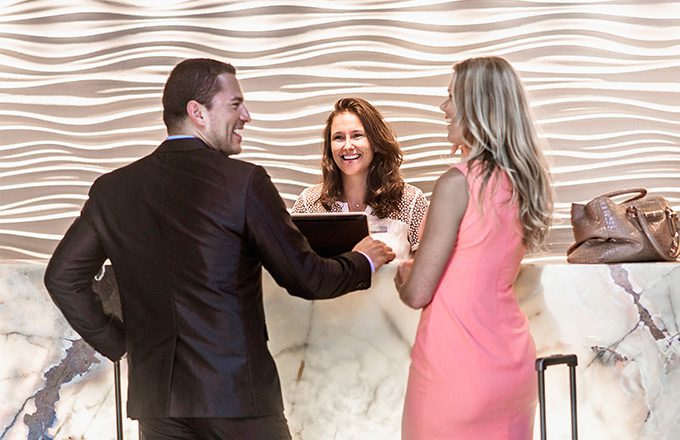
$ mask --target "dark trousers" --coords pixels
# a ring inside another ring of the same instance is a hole
[[[291,436],[284,414],[280,415],[250,418],[147,418],[138,420],[140,429],[140,440],[291,440]]]

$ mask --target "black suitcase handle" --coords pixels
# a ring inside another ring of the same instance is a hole
[[[122,409],[121,386],[121,376],[120,365],[119,361],[114,361],[114,388],[115,402],[116,424],[116,440],[123,440],[123,430]]]
[[[536,359],[535,368],[538,374],[538,388],[540,412],[540,420],[541,440],[546,440],[547,436],[546,429],[545,387],[544,374],[548,366],[565,364],[569,365],[570,386],[571,422],[572,440],[578,440],[577,419],[576,382],[576,377],[575,368],[578,364],[578,360],[576,354],[558,354],[547,357],[543,357]]]

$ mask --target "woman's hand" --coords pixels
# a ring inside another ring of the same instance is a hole
[[[402,286],[403,287],[408,280],[412,271],[414,263],[414,259],[410,259],[406,260],[402,260],[399,264],[394,278],[394,282],[396,287],[399,292]]]

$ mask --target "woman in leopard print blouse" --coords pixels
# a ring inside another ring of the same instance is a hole
[[[322,183],[306,188],[299,196],[292,209],[292,213],[312,213],[354,211],[367,213],[370,232],[373,237],[383,241],[395,251],[398,259],[404,259],[417,249],[419,242],[419,232],[429,204],[420,189],[404,182],[399,170],[403,156],[395,135],[376,108],[363,99],[350,97],[338,100],[328,118],[323,133],[322,168]]]

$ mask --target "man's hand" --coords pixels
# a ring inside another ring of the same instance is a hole
[[[353,251],[361,252],[368,256],[373,263],[376,270],[384,264],[393,260],[396,256],[392,249],[380,241],[374,239],[369,236],[367,236],[354,246]]]

